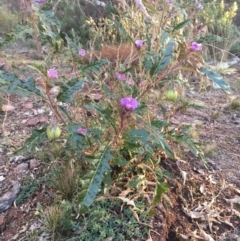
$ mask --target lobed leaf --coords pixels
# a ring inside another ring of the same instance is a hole
[[[0,89],[7,91],[11,93],[16,93],[21,95],[25,97],[28,96],[35,95],[40,97],[43,98],[43,97],[40,91],[36,87],[35,81],[34,77],[30,77],[25,81],[24,81],[20,79],[14,74],[12,73],[10,74],[2,72],[1,74],[0,72]]]
[[[102,182],[104,177],[104,174],[107,173],[111,172],[111,169],[108,162],[112,159],[111,151],[109,146],[106,147],[102,146],[96,154],[96,155],[89,160],[91,164],[88,169],[86,175],[81,178],[81,185],[82,183],[81,191],[79,194],[80,209],[80,213],[83,213],[87,211],[87,210],[94,201],[95,198],[101,187]]]
[[[80,123],[77,123],[69,125],[66,128],[70,133],[69,137],[68,137],[65,148],[67,149],[65,150],[78,150],[80,152],[81,149],[86,146],[86,142],[85,137],[78,132],[78,128],[82,126],[82,124]]]
[[[231,92],[229,84],[226,83],[221,75],[215,73],[206,68],[202,68],[204,69],[201,69],[201,73],[205,74],[211,81],[212,79],[213,85],[213,87],[217,89],[221,89],[225,91],[227,94],[231,94]]]
[[[24,42],[28,36],[32,36],[33,34],[33,30],[30,26],[26,25],[19,25],[19,24],[15,26],[9,33],[5,34],[5,38],[3,42],[2,41],[1,46],[14,42],[15,42],[19,39],[20,39]]]
[[[47,139],[47,135],[46,133],[47,127],[46,125],[41,129],[32,129],[32,131],[31,135],[25,142],[23,146],[23,147],[18,150],[14,152],[14,155],[20,155],[28,152],[32,152],[35,151],[35,147],[41,143],[46,139]]]
[[[155,149],[162,149],[169,156],[173,157],[174,155],[170,147],[165,139],[163,135],[158,129],[154,127],[148,126],[147,129],[149,130],[143,129],[137,129],[128,131],[128,132],[125,138],[125,141],[129,149],[136,149],[138,152],[143,153],[146,151],[150,153],[153,151],[153,147]]]
[[[69,81],[64,85],[61,86],[61,90],[63,90],[58,94],[57,99],[58,101],[67,102],[71,102],[72,100],[72,95],[77,91],[83,87],[84,83],[84,82],[82,79],[81,82],[78,78],[74,78]]]
[[[89,72],[97,74],[99,74],[99,73],[101,69],[105,64],[109,63],[110,62],[106,59],[102,59],[98,61],[92,61],[90,64],[83,66],[82,71],[85,72]]]
[[[145,57],[144,58],[143,64],[145,69],[149,70],[150,76],[151,76],[155,75],[159,73],[168,66],[171,62],[173,55],[173,54],[175,43],[173,38],[168,38],[167,39],[165,35],[161,38],[166,38],[164,41],[166,42],[165,43],[162,50],[158,53],[153,51],[148,51]]]

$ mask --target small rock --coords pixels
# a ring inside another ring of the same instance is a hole
[[[5,65],[5,63],[0,63],[0,69],[3,69]]]
[[[0,213],[8,209],[12,204],[15,200],[18,193],[20,189],[20,185],[18,181],[12,181],[13,188],[12,186],[11,190],[7,191],[4,195],[0,196]]]
[[[5,177],[1,175],[0,178],[0,182],[6,179],[5,178]]]
[[[30,169],[32,169],[36,168],[41,164],[40,161],[39,161],[34,158],[35,159],[31,159],[30,162]]]
[[[33,104],[28,102],[29,103],[25,103],[24,106],[24,108],[28,109],[32,109],[33,108]]]
[[[10,162],[14,162],[18,163],[21,162],[27,158],[23,156],[14,156],[10,158]]]
[[[16,173],[22,173],[28,170],[28,164],[26,163],[22,163],[18,165],[14,170]]]
[[[30,126],[34,126],[38,124],[39,122],[39,117],[35,116],[36,117],[33,117],[27,121],[27,125]]]

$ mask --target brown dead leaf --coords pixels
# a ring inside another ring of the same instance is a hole
[[[120,199],[129,206],[131,206],[135,209],[133,210],[139,210],[135,205],[134,201],[124,197],[116,197]]]
[[[101,94],[96,93],[92,93],[90,96],[91,99],[96,100],[97,100],[97,101],[101,99],[103,95]]]
[[[122,191],[119,195],[121,197],[126,197],[129,193],[134,192],[129,188],[127,189]]]
[[[183,180],[183,187],[185,185],[187,177],[187,172],[181,170],[180,169]]]
[[[10,132],[8,131],[4,131],[3,134],[5,137],[10,135]]]
[[[201,188],[199,189],[201,193],[205,195],[206,194],[205,191],[205,184],[203,184],[199,187]]]
[[[25,123],[29,126],[34,126],[38,124],[40,122],[39,117],[34,117],[30,119]]]
[[[193,219],[195,219],[200,218],[204,216],[201,212],[194,211],[190,211],[185,208],[184,207],[184,211],[186,214],[187,215]]]
[[[232,199],[226,199],[225,198],[226,202],[231,203],[236,203],[240,202],[240,197],[236,197]]]
[[[49,123],[49,122],[48,118],[43,116],[44,117],[40,117],[39,120],[40,123]]]
[[[187,234],[180,234],[179,232],[178,236],[182,239],[179,240],[184,240],[188,241],[191,239],[189,238],[194,238],[195,241],[195,238],[198,239],[202,240],[203,238],[198,235],[197,234],[197,230],[194,231]]]
[[[200,228],[199,227],[200,233],[200,234],[204,239],[206,241],[215,241],[212,237],[203,230]]]
[[[234,209],[232,210],[234,214],[235,215],[240,218],[240,212]]]
[[[217,183],[217,182],[212,175],[209,175],[209,179],[212,184],[216,185]]]
[[[6,112],[8,111],[12,111],[16,108],[14,106],[10,105],[3,105],[2,107],[2,111]]]

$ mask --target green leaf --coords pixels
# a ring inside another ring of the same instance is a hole
[[[87,109],[96,111],[99,115],[100,114],[103,119],[102,124],[108,125],[110,123],[113,128],[114,128],[115,132],[117,132],[116,123],[116,121],[114,117],[115,112],[114,109],[110,105],[106,107],[101,106],[97,104],[91,103],[87,104],[85,106],[86,110]]]
[[[184,146],[192,152],[195,156],[203,158],[204,155],[202,149],[201,151],[200,145],[199,143],[193,140],[192,136],[191,136],[188,134],[192,127],[191,125],[187,125],[185,126],[184,126],[180,133],[178,133],[176,134],[174,129],[168,132],[168,137],[177,142],[183,146]]]
[[[190,23],[190,19],[188,19],[180,23],[176,26],[174,27],[173,31],[176,31],[183,28]]]
[[[28,64],[27,66],[32,69],[35,70],[39,73],[44,76],[46,76],[47,72],[47,69],[45,65],[41,63],[37,62],[31,62],[33,63],[28,63]]]
[[[36,88],[35,79],[34,77],[30,77],[25,81],[24,81],[20,79],[14,74],[10,74],[2,72],[1,74],[0,72],[0,89],[7,91],[11,93],[16,93],[21,95],[25,97],[25,96],[29,96],[34,95],[41,97],[42,99],[43,97],[40,91]]]
[[[209,43],[218,42],[222,42],[222,37],[218,36],[218,35],[209,34],[203,37],[201,37],[197,39],[196,40],[197,43]]]
[[[201,72],[207,76],[211,81],[212,79],[213,85],[213,87],[217,89],[221,89],[224,90],[227,94],[231,94],[231,92],[229,84],[226,83],[221,75],[215,73],[206,68],[203,68],[202,70],[201,68]]]
[[[170,124],[167,122],[162,120],[156,119],[155,119],[151,121],[151,125],[158,128],[164,128],[169,126]]]
[[[152,51],[148,51],[146,55],[144,58],[143,64],[145,69],[149,70],[150,76],[156,75],[157,74],[167,67],[171,62],[173,55],[174,45],[175,47],[174,39],[172,38],[167,38],[165,41],[165,43],[162,48],[162,49],[159,53]],[[165,34],[162,38],[166,38]]]
[[[66,126],[66,128],[69,132],[70,134],[67,140],[67,142],[65,148],[68,150],[77,150],[80,154],[81,149],[86,146],[86,139],[84,135],[79,134],[78,129],[79,127],[84,126],[80,123],[75,123],[77,124],[73,124]]]
[[[58,109],[67,117],[70,122],[72,122],[72,119],[67,110],[64,106],[62,106],[58,105]]]
[[[95,198],[101,187],[102,182],[104,177],[104,174],[111,172],[111,169],[108,162],[112,159],[112,157],[109,146],[105,147],[102,146],[92,159],[89,160],[91,164],[87,171],[87,174],[81,178],[81,185],[82,183],[81,191],[79,194],[80,209],[80,213],[84,213],[90,206],[93,202]]]
[[[61,90],[63,90],[58,94],[57,99],[58,101],[67,102],[72,102],[72,95],[77,91],[83,86],[84,82],[82,79],[81,82],[78,78],[74,78],[67,82],[65,85],[61,86]]]
[[[26,37],[30,35],[31,37],[33,34],[33,29],[27,25],[17,25],[9,32],[11,33],[5,34],[5,39],[2,45],[8,44],[14,42],[15,42],[19,39],[20,39],[24,42],[26,41]]]
[[[77,44],[65,33],[64,32],[64,36],[67,42],[68,47],[71,48],[75,49],[75,51],[79,51],[77,50],[79,49]]]
[[[46,125],[41,129],[32,129],[31,137],[30,137],[25,141],[24,146],[20,149],[14,152],[14,155],[20,155],[28,152],[32,152],[35,151],[35,147],[41,143],[46,139],[47,139],[47,135],[46,133],[47,127]]]
[[[140,129],[132,130],[128,131],[126,136],[125,137],[125,141],[129,149],[137,149],[140,153],[147,152],[151,153],[153,149],[161,149],[166,152],[167,155],[172,157],[175,156],[165,139],[161,132],[156,128],[155,127],[147,126],[147,130],[145,129]],[[144,149],[143,148],[141,152],[141,147],[145,148]]]
[[[46,11],[38,11],[37,13],[39,17],[40,23],[41,23],[43,28],[44,28],[46,32],[51,32],[52,30],[52,29],[57,31],[57,33],[60,33],[61,29],[61,24],[59,20],[59,19],[54,16],[54,11],[50,10]]]
[[[98,61],[92,61],[90,64],[83,66],[82,71],[84,72],[88,72],[92,73],[99,74],[99,73],[101,69],[105,64],[109,63],[110,62],[106,59],[102,59]]]
[[[154,211],[155,207],[161,200],[162,194],[163,194],[168,191],[170,187],[169,186],[166,182],[161,182],[163,183],[158,183],[155,189],[155,193],[154,198],[151,204],[151,208],[149,212],[150,215],[155,213]]]

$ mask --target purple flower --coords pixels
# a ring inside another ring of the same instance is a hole
[[[167,0],[167,3],[171,4],[172,2],[173,4],[173,0]]]
[[[136,39],[135,44],[137,48],[142,48],[145,44],[143,40],[137,40]]]
[[[198,3],[197,6],[198,9],[202,10],[203,9],[203,5],[200,3]]]
[[[54,79],[58,78],[58,73],[56,69],[51,69],[47,70],[47,75],[49,79]]]
[[[79,133],[83,135],[86,135],[87,133],[87,129],[80,127],[77,129],[78,133]]]
[[[139,88],[143,88],[146,84],[146,83],[147,82],[144,81],[140,82],[138,86]]]
[[[120,103],[122,107],[123,107],[127,110],[134,110],[138,107],[138,103],[137,100],[131,97],[126,97],[121,99],[120,98]]]
[[[124,81],[126,81],[126,75],[119,72],[116,72],[116,76],[119,80]]]
[[[197,42],[192,42],[190,48],[190,50],[196,51],[200,51],[202,48],[202,44],[198,44]]]
[[[130,77],[127,81],[126,79],[126,83],[129,85],[133,85],[134,83],[134,82]]]
[[[85,49],[81,49],[78,51],[78,55],[82,57],[84,57],[86,54],[86,50]]]

